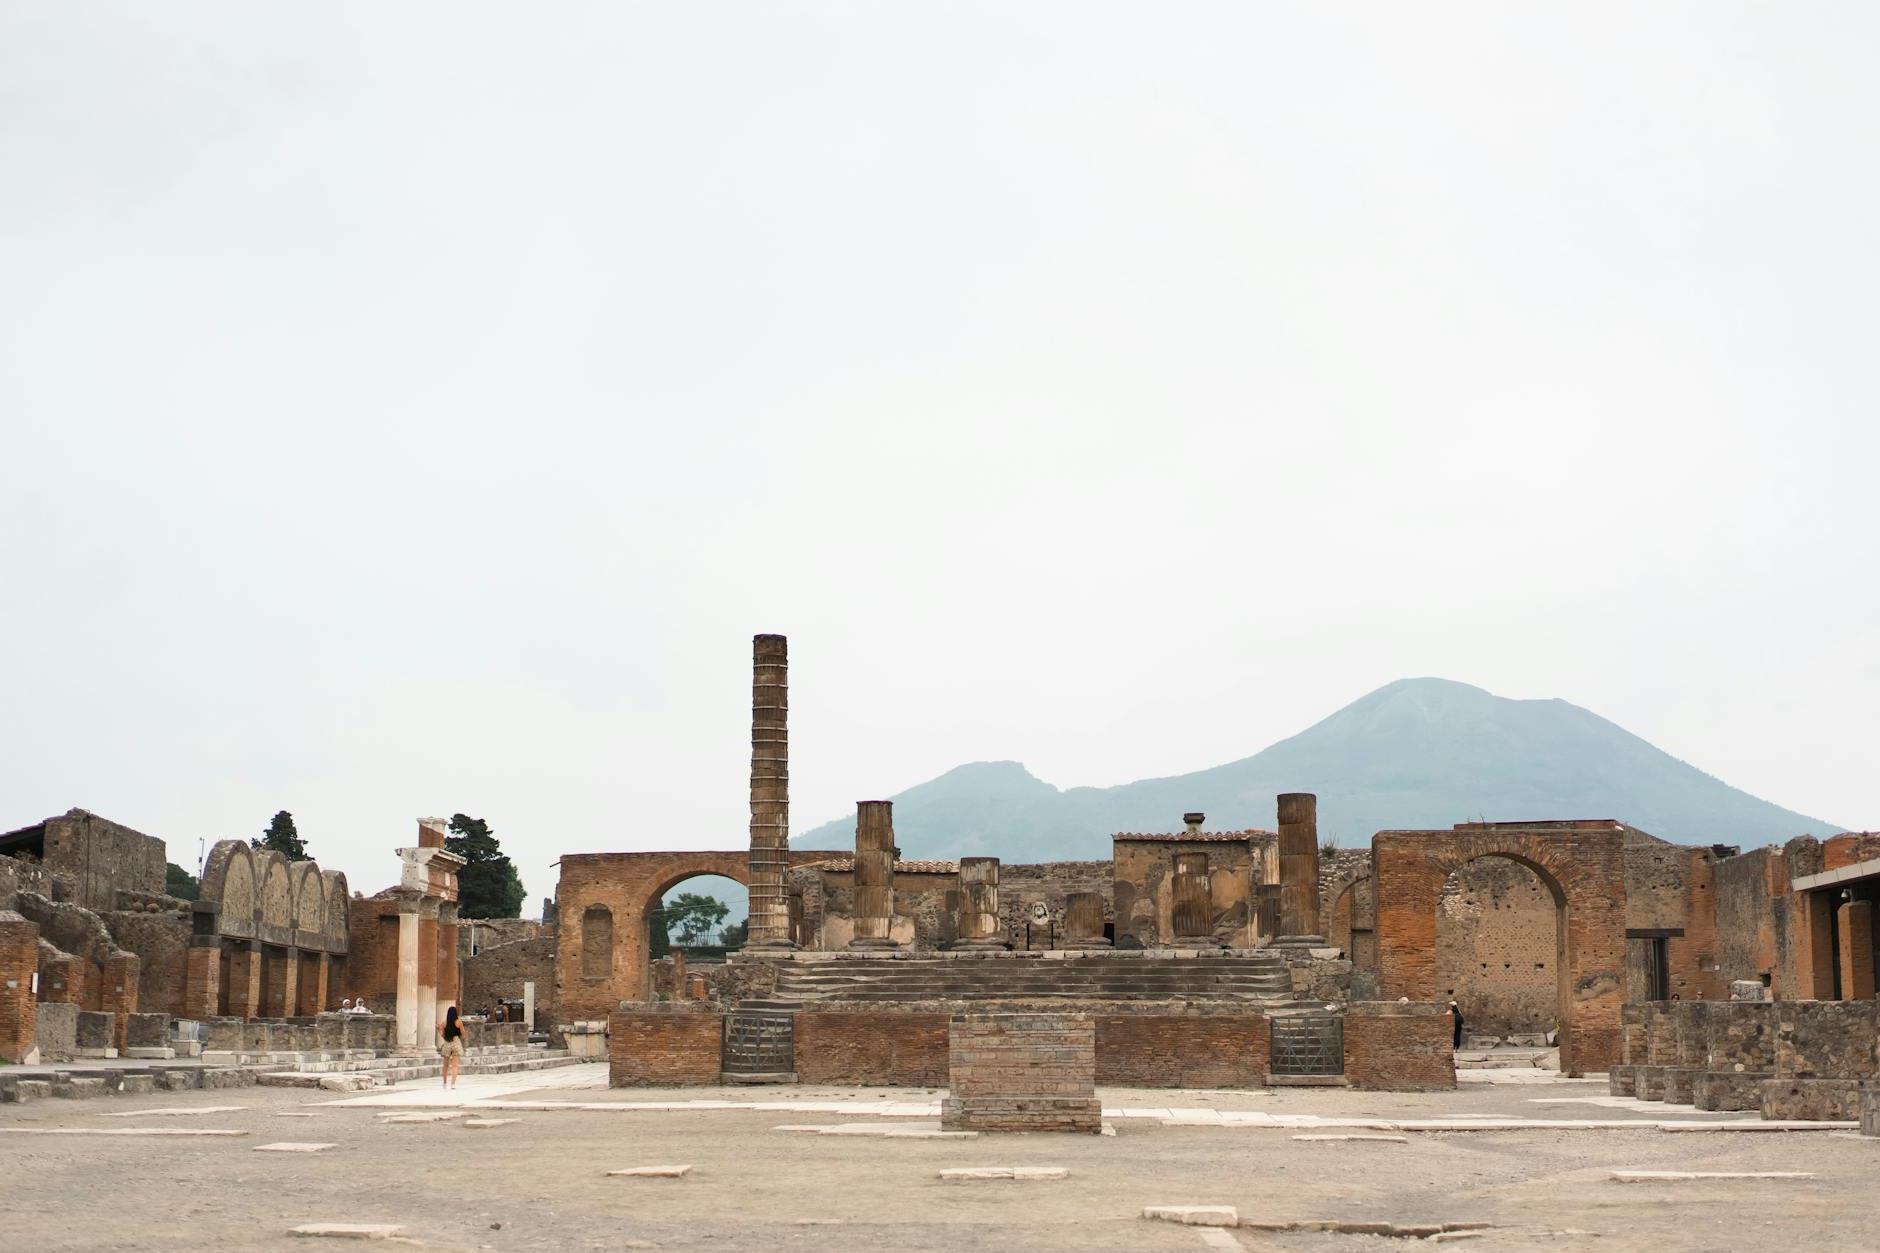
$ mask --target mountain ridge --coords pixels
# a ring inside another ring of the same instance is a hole
[[[1355,848],[1381,829],[1445,828],[1459,822],[1610,816],[1677,843],[1760,845],[1807,833],[1823,836],[1845,829],[1755,797],[1652,745],[1619,725],[1561,698],[1514,700],[1456,680],[1420,676],[1392,681],[1249,757],[1194,771],[1106,787],[1058,788],[1011,761],[965,763],[894,796],[897,841],[909,859],[988,855],[1014,862],[1108,858],[1112,832],[1177,830],[1183,811],[1206,811],[1211,829],[1272,828],[1275,795],[1289,790],[1318,793],[1321,835]],[[802,849],[851,849],[854,818],[843,817],[806,831],[791,842]]]

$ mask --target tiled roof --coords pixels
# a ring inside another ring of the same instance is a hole
[[[1232,843],[1245,842],[1252,837],[1273,835],[1274,833],[1257,828],[1236,832],[1116,833],[1111,837],[1115,841],[1158,842],[1211,842]]]
[[[933,873],[946,874],[959,872],[958,862],[937,860],[901,860],[894,863],[893,870],[897,873]],[[846,856],[810,863],[809,867],[834,872],[848,872],[854,870],[854,857]]]

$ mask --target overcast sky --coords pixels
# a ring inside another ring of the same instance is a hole
[[[177,862],[290,808],[313,852],[368,892],[389,884],[419,814],[481,814],[518,859],[535,911],[561,852],[744,846],[751,634],[790,635],[796,830],[971,760],[1013,758],[1062,787],[1183,772],[1251,754],[1393,678],[1428,674],[1587,706],[1735,785],[1836,823],[1880,828],[1880,585],[1875,506],[1880,14],[1871,4],[1470,6],[1023,4],[90,5],[5,2],[0,25],[0,830],[80,805],[167,839]]]

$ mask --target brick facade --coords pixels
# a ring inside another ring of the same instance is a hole
[[[1216,1014],[1174,1011],[1166,1013],[1100,1014],[1094,1018],[1095,1073],[1097,1082],[1116,1086],[1252,1088],[1264,1087],[1268,1068],[1268,1030],[1265,1016],[1246,1012]]]
[[[33,985],[38,969],[38,927],[12,910],[0,910],[0,1062],[21,1064],[33,1050],[36,1038],[36,1001]]]
[[[1452,1043],[1453,1025],[1445,1005],[1361,1002],[1350,1005],[1344,1023],[1345,1076],[1352,1087],[1377,1090],[1420,1091],[1451,1089],[1457,1086]]]
[[[944,1012],[907,1012],[852,1010],[804,1010],[795,1015],[795,1072],[799,1082],[813,1084],[942,1087],[948,1083],[948,1038],[950,1015]]]
[[[609,1017],[609,1083],[611,1087],[708,1085],[720,1082],[724,1015],[715,1011],[648,1007],[641,1009],[616,1009]]]

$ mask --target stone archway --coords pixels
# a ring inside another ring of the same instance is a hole
[[[1482,857],[1500,856],[1522,863],[1538,875],[1556,902],[1561,1068],[1569,1074],[1603,1070],[1618,1059],[1624,981],[1625,929],[1624,829],[1617,823],[1603,821],[1534,827],[1517,824],[1468,824],[1449,831],[1386,831],[1372,839],[1380,994],[1383,999],[1438,1000],[1436,922],[1442,885],[1451,873]]]
[[[649,973],[647,914],[670,888],[700,874],[726,877],[749,887],[749,850],[566,855],[562,858],[557,897],[557,1007],[561,1021],[605,1018],[621,1001],[637,1001],[645,998]],[[612,951],[607,960],[585,953],[584,933],[592,937],[604,936]],[[583,926],[589,910],[598,907],[608,913],[608,925]]]

